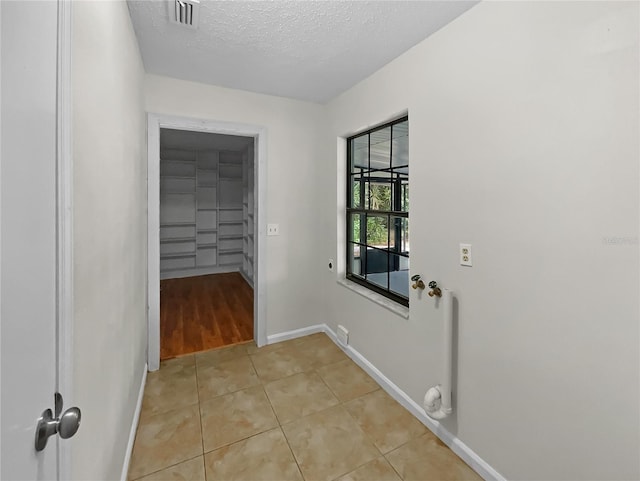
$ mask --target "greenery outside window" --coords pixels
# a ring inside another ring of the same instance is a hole
[[[358,134],[347,139],[347,201],[346,218],[348,238],[347,243],[346,278],[351,280],[402,304],[408,307],[409,297],[409,176],[408,137],[408,116]]]

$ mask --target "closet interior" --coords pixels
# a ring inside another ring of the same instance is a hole
[[[161,360],[250,341],[254,338],[253,293],[256,211],[254,188],[254,138],[174,129],[161,129],[160,134],[160,341]]]
[[[254,138],[246,137],[166,129],[161,129],[160,142],[160,271],[161,279],[168,279],[239,271],[248,283],[253,287],[254,259]]]

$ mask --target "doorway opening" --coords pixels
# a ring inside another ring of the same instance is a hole
[[[254,137],[160,128],[160,360],[215,348],[253,341],[253,284],[254,232],[253,190],[254,184]]]
[[[265,137],[263,129],[250,126],[189,119],[163,117],[150,114],[148,135],[149,281],[149,371],[158,369],[160,360],[254,340],[260,346],[266,342],[264,320],[264,296],[260,274],[262,222],[259,213],[265,209],[260,166],[264,161]]]

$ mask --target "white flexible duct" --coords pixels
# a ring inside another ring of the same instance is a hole
[[[444,288],[442,295],[443,312],[444,322],[444,344],[443,349],[444,359],[443,380],[441,384],[431,388],[426,392],[423,405],[427,415],[435,419],[443,419],[452,413],[451,400],[452,366],[453,300],[453,291]]]

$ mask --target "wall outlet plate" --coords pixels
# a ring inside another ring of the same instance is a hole
[[[278,236],[279,234],[279,224],[268,224],[267,227],[267,236]]]
[[[460,265],[472,267],[472,248],[471,244],[462,244],[461,242],[459,250]]]

